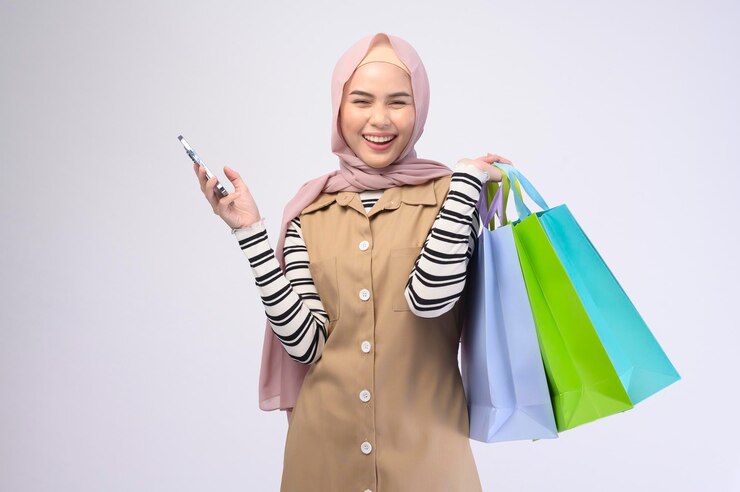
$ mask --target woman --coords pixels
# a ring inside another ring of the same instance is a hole
[[[429,88],[425,69],[414,48],[396,36],[380,33],[360,40],[339,59],[332,76],[332,152],[339,157],[340,168],[306,183],[286,207],[276,251],[270,247],[263,220],[248,188],[236,171],[223,167],[236,191],[223,198],[214,191],[215,177],[210,180],[194,165],[203,192],[215,211],[232,229],[249,261],[267,316],[260,386],[260,409],[286,409],[289,418],[281,491],[481,491],[481,487],[469,443],[467,410],[457,358],[460,336],[459,312],[466,270],[480,226],[475,204],[486,181],[503,178],[492,162],[512,163],[492,153],[477,159],[461,159],[452,171],[440,162],[418,158],[413,147],[422,134],[428,108]]]

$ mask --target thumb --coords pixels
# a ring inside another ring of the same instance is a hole
[[[235,189],[237,188],[237,184],[242,182],[240,174],[236,171],[228,166],[224,166],[224,173],[226,176],[232,183],[235,187]]]

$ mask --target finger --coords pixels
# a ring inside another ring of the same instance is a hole
[[[195,166],[197,166],[196,172],[198,176],[200,187],[202,192],[205,193],[205,187],[207,180],[207,178],[205,174],[205,169],[201,166],[194,163]]]
[[[496,156],[490,153],[478,158],[478,160],[480,160],[489,164],[491,164],[496,160]]]
[[[511,164],[513,163],[511,161],[501,156],[494,154],[490,154],[489,152],[488,157],[489,159],[493,159],[493,162],[499,162],[512,165]]]
[[[198,178],[199,183],[201,191],[205,194],[205,186],[208,178],[207,177],[205,173],[205,169],[201,166],[195,163],[194,164],[196,167],[195,171]]]
[[[227,210],[230,204],[240,196],[239,192],[237,191],[231,193],[225,197],[220,198],[218,201],[218,205],[217,209],[220,213],[220,215]]]
[[[239,173],[233,169],[228,166],[224,166],[224,172],[227,177],[231,182],[236,190],[240,190],[246,186],[243,181]]]
[[[215,210],[218,205],[218,197],[216,196],[215,185],[218,177],[214,176],[207,180],[205,186],[205,190],[204,192],[209,202],[214,209]]]

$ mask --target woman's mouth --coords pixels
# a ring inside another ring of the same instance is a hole
[[[388,149],[397,136],[397,135],[388,136],[382,137],[371,136],[367,135],[363,135],[363,138],[367,144],[371,149],[380,151]]]

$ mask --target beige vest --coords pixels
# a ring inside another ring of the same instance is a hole
[[[435,319],[419,318],[411,312],[403,294],[409,275],[449,189],[450,175],[419,185],[388,188],[370,211],[366,213],[357,192],[323,193],[301,212],[300,219],[310,261],[309,268],[323,304],[330,318],[329,335],[322,357],[309,368],[291,417],[285,445],[281,492],[444,492],[480,492],[481,487],[469,440],[469,425],[465,396],[457,360],[460,337],[459,308],[464,300],[460,299],[451,310]]]

